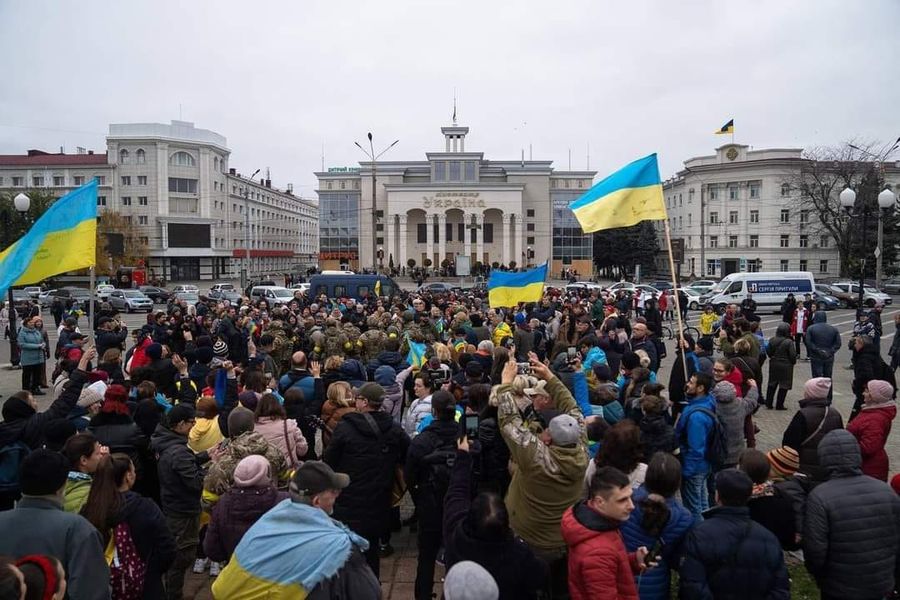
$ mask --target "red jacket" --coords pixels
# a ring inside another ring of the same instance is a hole
[[[858,415],[847,425],[847,430],[852,433],[859,443],[862,457],[862,473],[886,482],[889,469],[889,459],[884,446],[891,430],[892,420],[896,417],[897,411],[896,406],[892,403],[882,406],[868,408],[864,407]]]
[[[734,367],[730,373],[723,379],[733,385],[737,397],[741,398],[744,396],[743,387],[743,374],[739,368]]]
[[[619,528],[620,524],[610,521],[581,502],[565,512],[561,523],[562,535],[568,547],[568,583],[571,600],[638,600],[638,595],[633,578],[639,571],[634,553],[627,553]]]

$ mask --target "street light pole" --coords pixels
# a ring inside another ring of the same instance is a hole
[[[877,236],[876,259],[876,289],[880,291],[882,279],[883,253],[883,221],[884,213],[889,209],[892,213],[895,206],[896,200],[896,196],[891,190],[886,188],[878,196],[878,223]]]
[[[16,320],[17,314],[14,301],[13,289],[11,285],[8,289],[8,302],[9,306],[8,310],[10,350],[10,355],[11,363],[15,369],[16,365],[17,367],[19,350],[17,342]],[[23,193],[18,193],[14,199],[14,204],[15,208],[24,218],[30,208],[30,197]],[[7,242],[12,242],[7,237]]]
[[[251,260],[250,253],[250,229],[249,184],[261,169],[257,169],[250,177],[244,191],[245,227],[245,249],[244,266],[241,273],[241,287],[244,291],[249,284],[249,277]]]
[[[370,148],[367,150],[357,142],[353,142],[372,162],[372,197],[371,201],[372,207],[372,252],[373,268],[377,269],[376,265],[377,247],[377,208],[376,185],[377,181],[376,172],[377,160],[400,141],[396,140],[376,155],[374,148],[373,134],[369,131],[367,135]]]

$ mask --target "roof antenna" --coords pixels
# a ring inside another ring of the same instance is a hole
[[[457,97],[456,88],[454,88],[453,102],[452,125],[455,126],[457,125]]]

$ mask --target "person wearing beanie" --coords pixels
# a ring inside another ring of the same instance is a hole
[[[234,484],[219,500],[213,509],[203,545],[204,550],[209,560],[222,564],[227,561],[246,532],[260,517],[279,502],[288,498],[288,494],[277,491],[271,465],[265,457],[257,455],[251,455],[242,459],[237,465],[233,474]]]
[[[171,600],[181,600],[186,569],[191,565],[197,549],[201,508],[200,501],[203,485],[203,473],[201,466],[210,459],[207,451],[195,454],[188,448],[188,434],[197,420],[193,404],[181,403],[174,406],[152,434],[150,445],[158,457],[158,472],[160,487],[161,507],[170,531],[175,538],[178,551],[174,562],[166,575],[167,596]]]
[[[44,449],[39,449],[32,452],[22,460],[20,485],[23,497],[14,509],[0,512],[0,527],[4,534],[0,538],[0,554],[13,556],[46,555],[58,558],[65,571],[68,585],[66,597],[93,600],[108,600],[110,596],[110,574],[99,532],[83,517],[63,511],[63,502],[69,466],[65,457],[60,453]]]
[[[827,473],[819,464],[817,448],[823,437],[830,431],[844,428],[843,418],[838,410],[830,406],[828,395],[832,388],[832,380],[826,376],[809,379],[804,385],[803,399],[799,401],[800,408],[794,415],[783,435],[781,445],[795,449],[799,455],[799,471],[815,483],[823,481],[827,478]]]
[[[704,520],[693,527],[684,541],[679,583],[680,596],[684,598],[790,598],[790,583],[781,546],[777,537],[764,526],[752,520],[748,504],[752,497],[754,485],[747,473],[737,469],[724,469],[716,475],[716,498],[717,506],[704,514]]]
[[[900,550],[900,498],[888,484],[863,474],[860,446],[851,432],[840,429],[827,433],[818,446],[820,464],[827,470],[828,480],[816,486],[807,496],[802,540],[805,566],[816,581],[824,600],[889,597],[896,582],[895,576]]]
[[[498,600],[500,592],[497,583],[488,571],[477,563],[470,561],[460,561],[450,568],[445,577],[443,588],[443,596],[445,600]]]
[[[401,423],[402,399],[402,385],[407,376],[400,378],[394,368],[389,365],[381,365],[375,371],[374,381],[384,389],[385,395],[382,405],[382,411],[391,415],[395,422]]]
[[[751,518],[774,534],[784,550],[794,551],[799,549],[797,535],[802,529],[797,529],[797,524],[802,524],[803,515],[799,514],[799,519],[792,501],[793,495],[783,485],[796,470],[797,464],[797,452],[790,448],[776,448],[767,453],[754,449],[747,449],[741,454],[738,466],[753,481],[753,491],[748,504]]]
[[[771,472],[769,478],[775,480],[783,480],[794,475],[799,469],[799,454],[793,448],[787,447],[782,447],[778,448],[774,448],[766,453],[766,458],[769,464]]]
[[[134,465],[138,477],[143,479],[144,467],[142,457],[147,450],[149,441],[132,417],[127,404],[128,394],[126,387],[116,384],[107,387],[100,412],[92,417],[87,430],[95,436],[100,444],[107,447],[110,453],[122,453],[127,455]]]
[[[33,450],[41,447],[46,426],[51,420],[67,418],[75,407],[86,381],[88,364],[95,355],[94,349],[88,349],[82,356],[77,369],[72,372],[68,384],[46,411],[38,412],[36,402],[32,394],[25,390],[13,393],[3,404],[1,413],[4,421],[0,424],[0,449],[20,442],[23,446]],[[10,477],[0,481],[4,488],[0,493],[0,510],[7,510],[13,507],[20,494],[15,478]]]
[[[864,403],[862,409],[855,418],[848,423],[847,430],[852,433],[859,443],[862,456],[862,470],[864,474],[886,482],[889,470],[889,459],[885,447],[897,409],[893,397],[895,391],[890,382],[874,379],[869,381],[863,393]]]
[[[515,330],[513,334],[513,343],[515,347],[515,360],[518,362],[527,362],[529,353],[534,349],[535,335],[533,330],[527,321],[524,313],[517,313],[515,316]]]
[[[157,390],[169,399],[177,398],[179,389],[176,385],[176,380],[178,379],[179,369],[175,366],[172,358],[170,358],[166,348],[158,343],[154,343],[147,347],[146,354],[150,361],[148,366],[151,373],[149,379],[155,383]]]
[[[84,431],[88,426],[92,418],[100,412],[106,391],[108,385],[103,381],[98,380],[83,387],[75,408],[70,415],[69,418],[72,422],[78,431]]]
[[[335,502],[334,517],[368,540],[370,545],[364,556],[377,578],[380,573],[380,538],[390,532],[392,502],[392,489],[397,468],[402,466],[410,444],[408,436],[390,414],[381,410],[386,394],[385,389],[377,383],[370,382],[361,386],[354,394],[355,412],[349,412],[340,419],[324,452],[323,460],[336,471],[350,475],[350,484]]]

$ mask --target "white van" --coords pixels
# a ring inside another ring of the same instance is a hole
[[[729,304],[740,304],[750,294],[757,304],[757,310],[778,310],[789,294],[793,294],[798,301],[803,299],[806,294],[815,295],[815,282],[811,272],[744,272],[733,273],[725,277],[700,299],[700,305],[711,304],[720,309]]]

